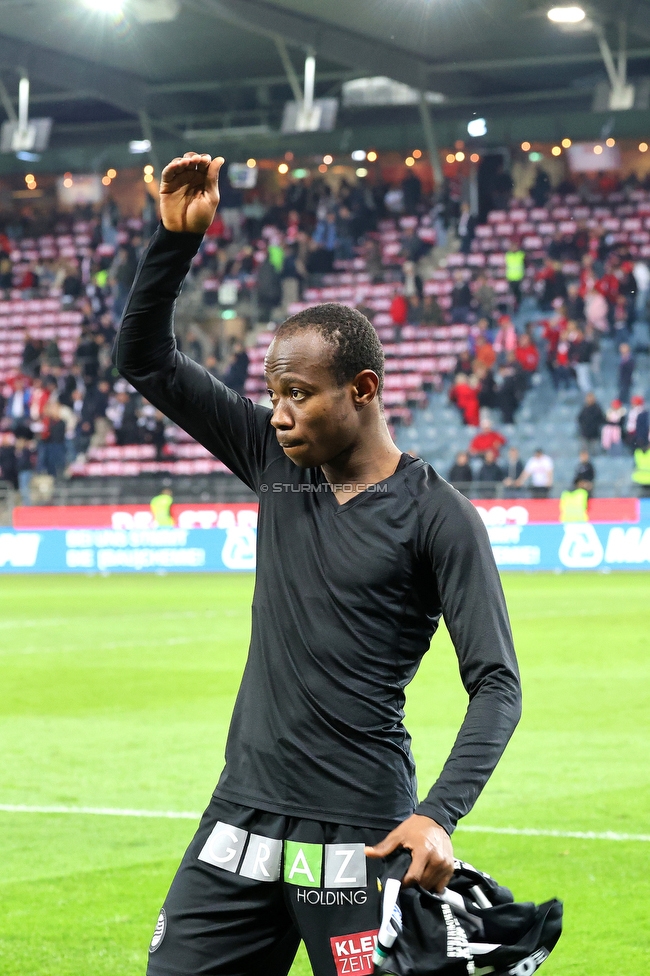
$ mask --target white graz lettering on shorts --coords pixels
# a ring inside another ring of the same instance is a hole
[[[251,834],[240,872],[241,876],[261,881],[272,882],[279,880],[281,870],[282,840],[268,838],[257,834]]]
[[[245,830],[219,821],[213,829],[202,849],[198,856],[199,859],[230,872],[236,873],[248,834]]]
[[[367,881],[365,852],[364,845],[360,844],[331,844],[325,845],[325,888],[355,888],[366,887]]]
[[[213,866],[257,881],[276,882],[281,877],[283,851],[286,843],[298,850],[292,852],[291,870],[285,869],[285,880],[298,886],[305,885],[305,876],[320,892],[320,861],[324,860],[324,889],[356,889],[353,902],[344,897],[342,901],[324,900],[320,904],[365,904],[367,880],[366,860],[363,843],[317,844],[299,844],[248,832],[244,829],[220,821],[215,825],[198,855],[198,859]],[[311,898],[302,900],[309,904],[316,904]],[[311,863],[317,876],[312,876]]]

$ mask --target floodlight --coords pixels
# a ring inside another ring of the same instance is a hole
[[[363,162],[366,158],[366,152],[363,150],[356,150],[351,153],[351,157],[353,161],[358,162]]]
[[[487,134],[487,124],[485,118],[478,118],[470,121],[467,125],[468,134],[472,137],[480,137]]]
[[[133,140],[129,142],[129,152],[132,154],[141,154],[151,152],[151,144],[150,140],[145,139],[143,140]]]
[[[578,6],[559,6],[549,9],[547,16],[553,23],[564,24],[577,24],[584,20],[586,15],[584,10]]]
[[[52,125],[52,118],[41,118],[28,120],[22,128],[19,121],[14,122],[8,119],[0,125],[0,152],[25,153],[29,153],[27,157],[21,155],[17,157],[29,161],[35,161],[39,153],[47,148]]]

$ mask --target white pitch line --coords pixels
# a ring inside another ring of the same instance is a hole
[[[17,804],[0,804],[0,812],[36,814],[56,814],[89,815],[142,818],[200,820],[201,813],[188,811],[158,811],[131,809],[53,805],[36,806]],[[456,830],[460,831],[493,834],[539,837],[571,838],[587,840],[600,840],[624,842],[650,842],[650,834],[632,834],[612,832],[572,831],[564,831],[548,829],[499,827],[460,824]]]
[[[31,806],[27,805],[0,804],[0,812],[38,814],[63,814],[145,818],[176,819],[186,819],[197,820],[201,818],[201,813],[185,811],[157,811],[130,809],[83,807],[55,805]]]
[[[491,827],[475,825],[466,825],[460,824],[456,829],[460,831],[520,836],[543,837],[572,838],[590,840],[625,841],[642,842],[650,842],[650,834],[635,834],[619,833],[610,831],[604,832],[582,831],[564,831],[548,829],[497,827]]]

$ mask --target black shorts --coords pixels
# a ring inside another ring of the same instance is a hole
[[[380,903],[378,876],[383,862],[364,857],[364,845],[378,843],[388,830],[336,825],[253,810],[213,797],[172,883],[150,944],[147,976],[287,976],[301,939],[305,942],[315,976],[360,976],[373,973],[372,953],[379,925]]]

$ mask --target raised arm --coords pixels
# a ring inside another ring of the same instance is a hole
[[[223,159],[211,160],[209,156],[190,153],[173,161],[163,170],[160,196],[162,223],[141,260],[114,346],[114,361],[121,374],[151,402],[222,461],[253,490],[257,489],[260,474],[270,459],[281,451],[270,423],[271,411],[259,406],[231,391],[202,367],[178,351],[173,330],[174,305],[206,229],[212,221],[219,201],[218,175]]]

